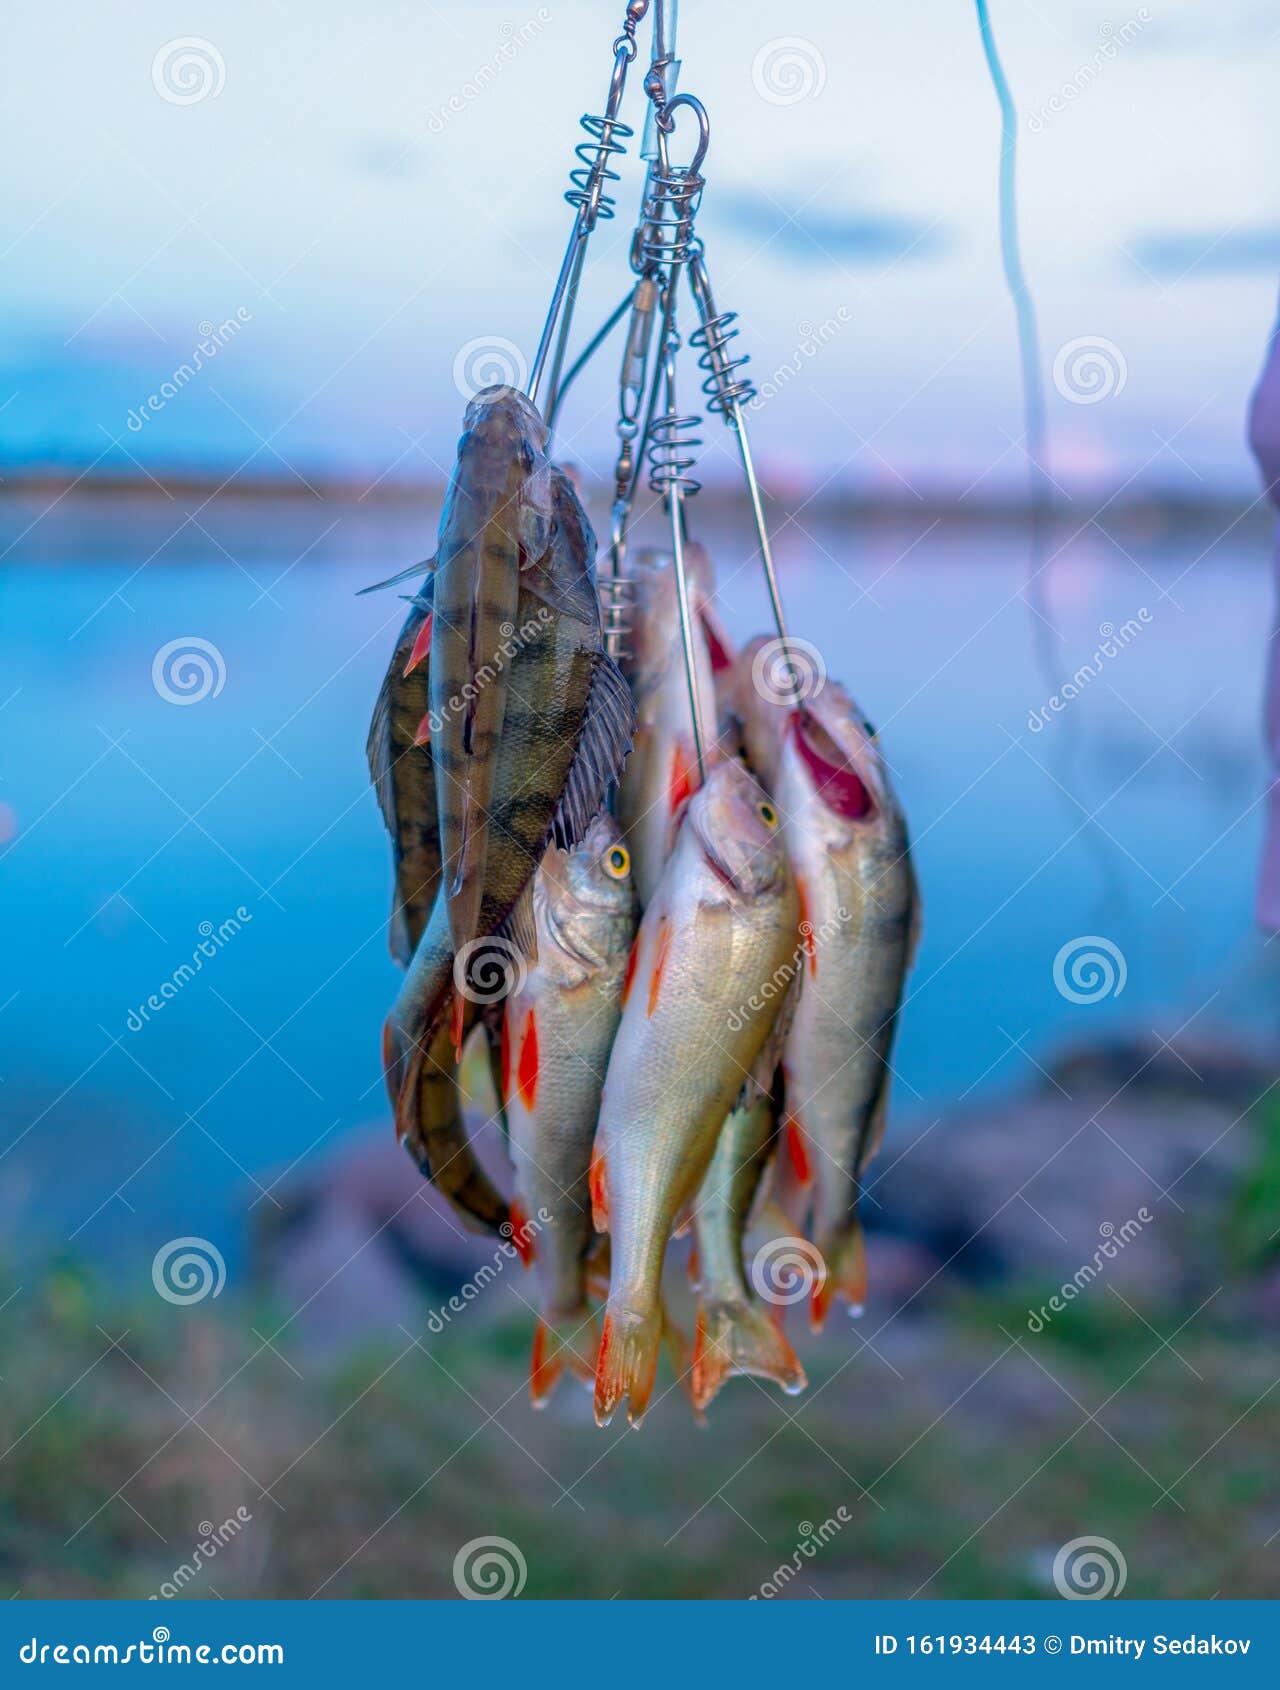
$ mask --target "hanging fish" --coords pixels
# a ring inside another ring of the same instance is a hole
[[[740,653],[740,674],[749,678],[738,691],[749,758],[764,775],[776,799],[801,905],[803,985],[783,1053],[789,1149],[793,1165],[812,1190],[811,1237],[826,1262],[827,1274],[813,1289],[812,1322],[820,1327],[835,1295],[860,1310],[866,1295],[865,1247],[856,1209],[860,1180],[884,1133],[891,1053],[898,1009],[919,933],[920,907],[906,825],[873,731],[843,687],[829,680],[795,710],[762,698],[749,687],[752,660],[763,642],[757,641]]]
[[[467,406],[456,462],[442,515],[435,567],[430,686],[440,839],[446,870],[446,894],[455,949],[460,949],[480,933],[485,867],[495,791],[496,755],[503,731],[509,694],[510,645],[518,615],[522,581],[547,551],[552,537],[552,470],[545,453],[548,429],[533,404],[514,388],[495,386],[481,390]]]
[[[418,1065],[415,1084],[406,1109],[397,1117],[397,1133],[422,1175],[433,1183],[471,1230],[505,1234],[516,1226],[508,1204],[478,1161],[466,1130],[458,1081],[458,1059],[453,1030],[446,1022],[435,1032]]]
[[[797,905],[774,807],[742,764],[728,760],[714,767],[688,804],[675,847],[640,926],[628,977],[623,1013],[609,1061],[592,1173],[592,1197],[597,1222],[612,1238],[611,1281],[596,1376],[595,1406],[598,1423],[606,1424],[625,1397],[633,1423],[641,1420],[652,1392],[661,1326],[660,1285],[666,1243],[679,1213],[694,1197],[713,1153],[717,1136],[772,1028],[778,1000],[763,990],[794,953]]]
[[[594,539],[571,484],[559,470],[551,470],[553,533],[545,555],[521,573],[515,623],[503,646],[509,692],[501,738],[494,751],[489,809],[491,837],[484,868],[477,935],[459,956],[450,915],[447,860],[433,906],[389,1019],[387,1079],[402,1136],[407,1136],[413,1120],[420,1066],[442,1023],[452,1025],[455,1049],[460,1048],[466,1003],[496,1003],[537,950],[530,896],[533,875],[550,841],[568,850],[581,839],[621,770],[634,726],[634,708],[622,674],[604,651],[593,577]],[[438,750],[443,736],[433,705],[430,727],[437,788],[453,784]],[[439,627],[439,596],[418,607],[433,610]],[[434,697],[435,630],[429,659]],[[475,978],[483,964],[490,979]]]
[[[532,895],[538,947],[537,962],[506,1002],[503,1034],[502,1085],[515,1177],[512,1222],[518,1237],[528,1218],[538,1306],[530,1390],[535,1407],[544,1405],[565,1367],[588,1382],[594,1377],[598,1328],[586,1292],[587,1255],[596,1237],[592,1224],[588,1176],[604,1075],[621,1008],[622,985],[638,916],[628,854],[613,819],[602,813],[571,853],[551,846],[537,872]]]
[[[650,901],[674,842],[681,814],[697,783],[697,767],[673,561],[669,553],[648,551],[638,554],[628,571],[633,603],[631,649],[625,668],[637,705],[635,742],[618,793],[617,816],[631,853],[642,908]],[[709,561],[703,547],[691,542],[685,552],[692,612],[696,676],[703,720],[709,727],[717,721],[710,630],[714,633],[717,651],[725,653],[724,636],[709,618],[708,603],[713,587]]]
[[[698,1302],[692,1369],[693,1396],[696,1407],[703,1410],[730,1376],[749,1374],[772,1380],[790,1395],[805,1389],[806,1377],[780,1326],[756,1299],[743,1266],[743,1239],[777,1141],[780,1086],[771,1086],[768,1093],[741,1102],[726,1119],[698,1194],[693,1221]]]
[[[441,868],[434,772],[429,731],[429,661],[434,583],[429,579],[408,613],[377,698],[367,741],[367,758],[379,806],[392,841],[394,883],[389,945],[394,959],[405,968],[425,926],[439,884]]]

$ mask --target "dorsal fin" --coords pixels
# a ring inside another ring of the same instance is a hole
[[[413,564],[387,578],[357,590],[356,596],[362,596],[379,591],[426,572],[429,582],[436,565],[436,558],[434,557]]]
[[[621,777],[622,768],[631,747],[636,724],[635,708],[630,691],[614,659],[604,652],[594,655],[594,668],[580,740],[556,814],[553,830],[556,843],[566,850],[576,846],[603,805],[610,790]]]

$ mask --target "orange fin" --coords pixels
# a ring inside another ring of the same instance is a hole
[[[628,958],[621,993],[621,1005],[625,1007],[635,975],[638,960],[640,941],[638,932],[632,944]]]
[[[821,1330],[833,1301],[837,1298],[848,1302],[850,1316],[860,1316],[865,1306],[868,1287],[868,1272],[865,1239],[860,1220],[855,1215],[842,1231],[820,1248],[827,1266],[827,1272],[814,1286],[811,1303],[811,1324],[815,1331]]]
[[[670,924],[667,916],[662,916],[659,921],[653,968],[650,978],[647,1011],[647,1016],[652,1017],[657,1007],[662,979],[667,959],[670,941]]]
[[[431,710],[424,713],[415,730],[413,742],[415,746],[422,747],[429,745],[431,740]]]
[[[817,955],[813,924],[808,913],[807,893],[804,881],[797,874],[795,881],[798,902],[799,922],[799,931],[803,947],[807,954],[809,971],[812,976],[816,976],[817,968]]]
[[[594,1407],[597,1425],[606,1426],[625,1398],[628,1404],[628,1420],[633,1425],[639,1426],[647,1409],[655,1380],[662,1327],[661,1310],[656,1308],[642,1314],[629,1308],[618,1308],[605,1313],[595,1377]]]
[[[799,1185],[808,1187],[812,1180],[812,1171],[804,1138],[803,1132],[794,1116],[788,1115],[785,1124],[785,1137],[787,1150],[792,1170]]]
[[[789,1395],[804,1390],[808,1379],[780,1327],[776,1326],[763,1306],[742,1301],[713,1303],[699,1306],[693,1365],[693,1398],[698,1409],[704,1409],[731,1376],[751,1375],[774,1381]]]
[[[534,1011],[530,1010],[527,1016],[517,1064],[516,1081],[519,1094],[526,1108],[532,1112],[535,1105],[539,1073],[539,1053],[537,1031]]]
[[[402,672],[403,678],[407,678],[429,653],[433,620],[433,613],[428,613],[416,637],[408,660]],[[426,743],[416,739],[415,743]]]
[[[461,1062],[461,1055],[464,1039],[466,1008],[466,1001],[461,992],[455,989],[452,1000],[451,1015],[451,1029],[453,1048],[456,1061]]]
[[[690,765],[681,742],[677,740],[673,747],[668,786],[668,798],[669,816],[674,817],[691,796],[693,791],[693,783]]]
[[[609,1213],[605,1162],[602,1151],[598,1147],[593,1149],[590,1165],[589,1186],[592,1207],[593,1223],[598,1232],[607,1232],[609,1227]]]
[[[590,1385],[594,1379],[599,1345],[599,1337],[595,1315],[585,1308],[580,1314],[573,1314],[551,1322],[539,1317],[535,1326],[529,1391],[534,1408],[544,1408],[566,1367],[574,1377]]]

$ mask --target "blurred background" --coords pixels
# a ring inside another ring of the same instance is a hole
[[[789,617],[876,722],[914,828],[926,930],[901,1023],[893,1117],[870,1196],[872,1300],[864,1321],[798,1340],[814,1386],[793,1402],[743,1380],[715,1404],[711,1439],[672,1383],[641,1434],[593,1429],[585,1398],[527,1407],[527,1299],[505,1259],[459,1315],[440,1312],[495,1256],[441,1213],[390,1140],[377,1036],[397,979],[385,945],[389,858],[363,761],[366,724],[404,607],[356,589],[429,554],[466,397],[489,379],[524,380],[570,225],[562,197],[581,112],[601,110],[622,8],[610,0],[409,4],[66,8],[18,1],[0,93],[24,166],[6,174],[0,305],[0,1197],[3,1222],[0,1563],[13,1595],[454,1596],[454,1555],[486,1533],[518,1545],[532,1596],[751,1596],[794,1559],[786,1596],[1048,1595],[1062,1546],[1092,1536],[1119,1553],[1129,1595],[1276,1595],[1280,1126],[1275,1110],[1277,966],[1251,911],[1268,779],[1259,726],[1272,606],[1272,517],[1246,443],[1246,409],[1272,333],[1280,255],[1275,19],[1261,3],[992,7],[1016,102],[1024,259],[1040,318],[1054,510],[1037,597],[1016,330],[1001,271],[996,186],[1001,130],[972,5],[684,4],[681,81],[712,113],[701,234],[762,395],[751,416]],[[768,620],[731,438],[709,420],[690,523],[716,561],[724,623],[745,640]],[[617,361],[613,342],[574,388],[559,439],[599,528],[607,521]],[[580,341],[622,297],[639,174],[633,148],[581,289]],[[159,1268],[189,1246],[204,1266],[178,1301]]]

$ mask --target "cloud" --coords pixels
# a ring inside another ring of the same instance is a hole
[[[1255,224],[1212,229],[1151,231],[1137,238],[1127,249],[1136,266],[1154,276],[1178,280],[1192,271],[1201,276],[1280,271],[1280,224]]]
[[[833,213],[803,211],[793,216],[768,196],[733,191],[717,195],[716,205],[736,233],[768,245],[771,250],[801,264],[818,265],[833,263],[874,265],[898,258],[933,258],[950,242],[939,218],[930,223],[864,208]]]
[[[350,164],[360,172],[389,180],[412,178],[420,173],[421,163],[420,151],[416,143],[393,136],[371,136],[363,139],[350,156]]]

